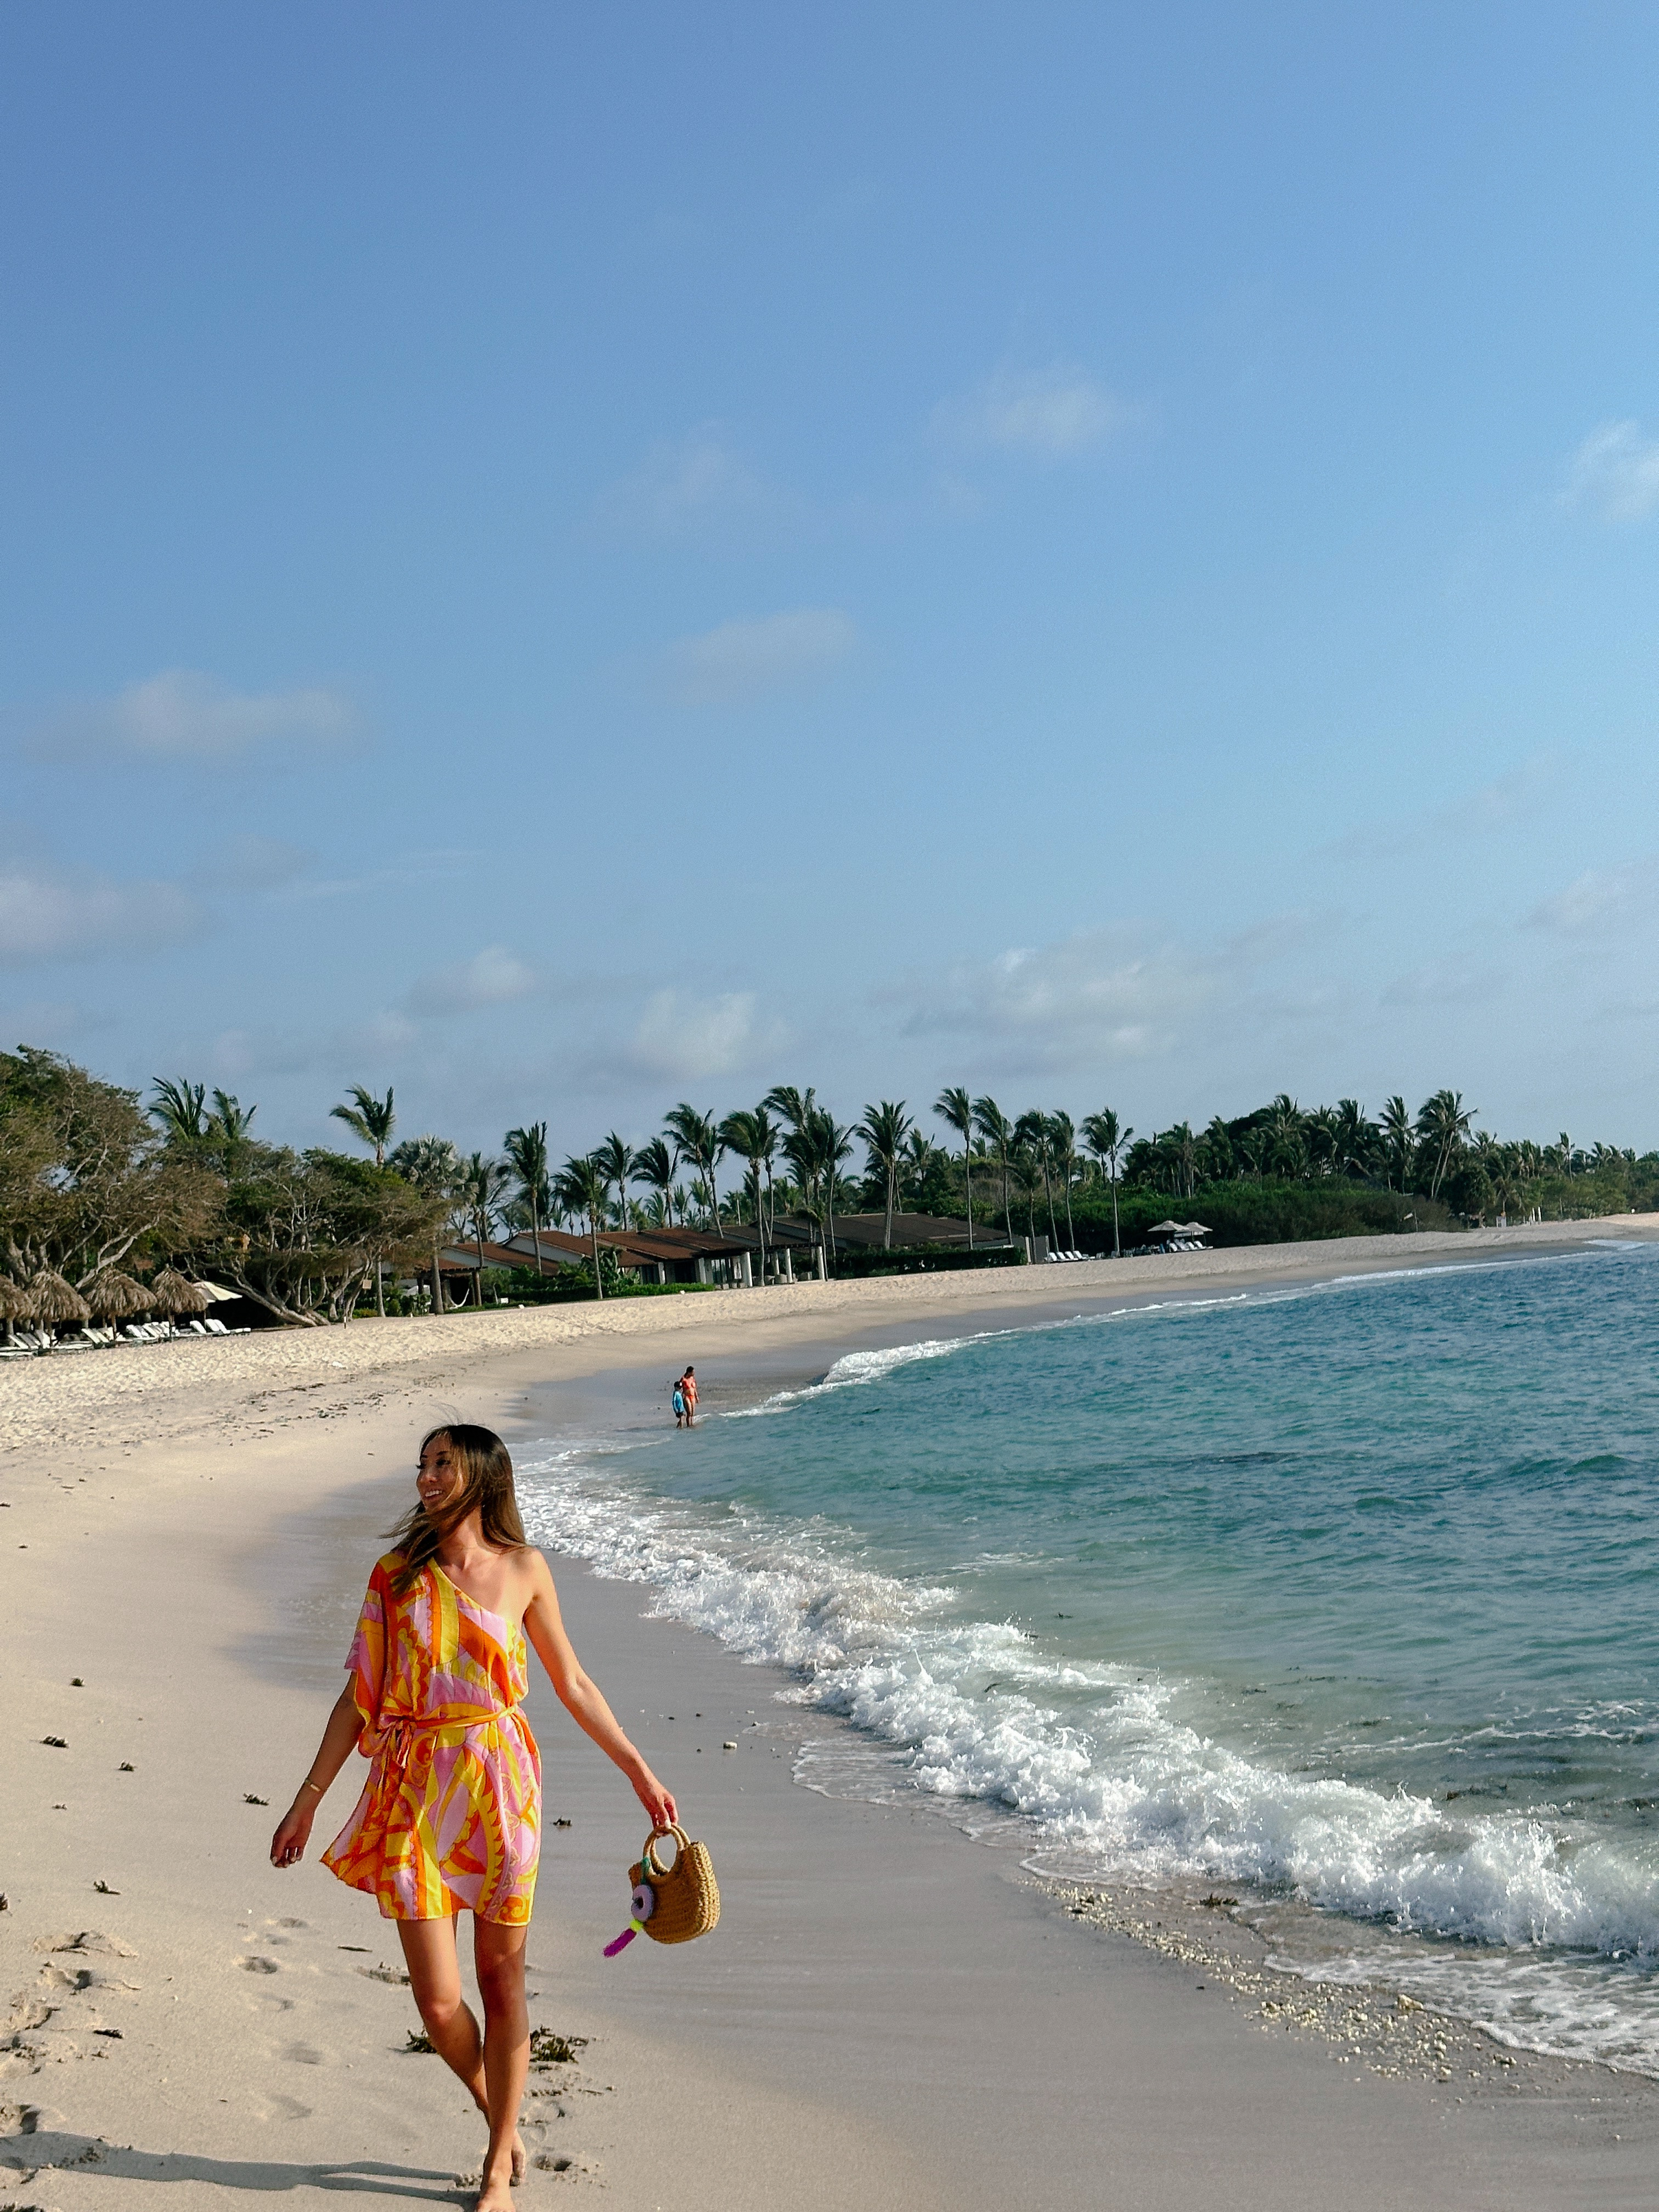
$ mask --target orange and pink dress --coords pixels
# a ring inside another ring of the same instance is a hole
[[[520,1925],[530,1920],[541,1838],[541,1773],[538,1748],[521,1708],[529,1682],[523,1628],[478,1606],[430,1561],[404,1592],[393,1586],[402,1558],[394,1552],[380,1559],[371,1577],[347,1664],[362,1723],[358,1748],[372,1761],[366,1787],[345,1828],[322,1856],[342,1881],[374,1894],[383,1917],[413,1920],[445,1918],[465,1908],[485,1920]]]

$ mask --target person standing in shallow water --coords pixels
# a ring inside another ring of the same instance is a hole
[[[490,2127],[477,2212],[509,2212],[511,2185],[523,2176],[526,2153],[516,2128],[530,2056],[523,1960],[535,1888],[541,1824],[540,1755],[521,1709],[528,1682],[526,1636],[572,1718],[624,1773],[655,1828],[676,1820],[675,1802],[629,1741],[577,1659],[562,1626],[552,1578],[543,1555],[527,1543],[518,1510],[510,1458],[501,1439],[483,1427],[459,1425],[432,1431],[421,1446],[416,1502],[392,1534],[395,1547],[375,1565],[347,1664],[350,1680],[332,1711],[311,1770],[270,1842],[272,1863],[287,1869],[303,1858],[319,1805],[355,1746],[372,1759],[366,1787],[346,1826],[321,1856],[341,1881],[374,1893],[382,1916],[397,1923],[414,1996],[434,2049],[465,2083]],[[461,1910],[474,1914],[474,1959],[485,2018],[483,2031],[461,1996],[456,1927]]]
[[[678,1386],[684,1397],[685,1408],[685,1426],[694,1426],[697,1397],[697,1388],[692,1366],[688,1364]]]

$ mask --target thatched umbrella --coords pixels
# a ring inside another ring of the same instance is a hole
[[[98,1273],[87,1285],[83,1294],[95,1319],[120,1322],[150,1310],[152,1294],[132,1278],[108,1267]]]
[[[13,1325],[15,1321],[32,1317],[33,1311],[33,1299],[27,1289],[7,1277],[0,1276],[0,1320],[4,1325],[4,1342],[9,1345],[14,1342]]]
[[[49,1328],[70,1322],[82,1324],[91,1318],[91,1308],[60,1273],[43,1268],[33,1278],[27,1287],[31,1318]]]
[[[175,1270],[166,1267],[155,1279],[149,1291],[149,1303],[156,1311],[170,1316],[185,1315],[198,1316],[205,1313],[212,1302],[206,1291],[187,1280]]]

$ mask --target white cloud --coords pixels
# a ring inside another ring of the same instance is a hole
[[[729,621],[704,634],[679,641],[668,653],[667,666],[672,689],[682,703],[698,705],[739,703],[770,690],[823,678],[851,652],[858,635],[853,621],[841,610],[805,608],[761,618]]]
[[[1648,921],[1659,901],[1659,860],[1650,856],[1610,870],[1589,870],[1559,892],[1540,902],[1527,916],[1528,924],[1562,936],[1578,937],[1616,932],[1631,924]]]
[[[129,684],[112,700],[88,702],[64,709],[36,733],[35,750],[49,753],[64,748],[111,751],[142,760],[226,763],[263,752],[337,749],[353,739],[359,725],[347,700],[330,690],[312,687],[283,693],[239,694],[206,673],[173,669]]]
[[[1659,441],[1644,436],[1635,419],[1605,422],[1585,439],[1571,458],[1561,497],[1562,504],[1591,507],[1609,522],[1634,522],[1644,519],[1659,506]]]
[[[1060,362],[1046,370],[1031,372],[998,371],[973,392],[942,402],[933,416],[935,433],[958,445],[1024,453],[1046,459],[1074,459],[1097,451],[1137,420],[1136,410],[1078,366]]]
[[[629,534],[669,537],[716,523],[751,519],[777,508],[781,496],[734,452],[717,425],[708,423],[680,442],[658,442],[633,472],[600,494],[596,502],[597,517],[608,528]]]
[[[310,857],[302,848],[284,840],[249,834],[228,839],[192,871],[191,880],[202,890],[217,892],[253,892],[277,889],[296,879],[303,872]]]
[[[61,868],[44,861],[0,861],[0,963],[13,965],[107,955],[137,955],[187,940],[199,933],[204,919],[196,902],[173,883],[149,880],[122,882],[95,872]]]
[[[1189,946],[1131,924],[1085,932],[1041,947],[1012,949],[985,963],[959,966],[936,978],[915,978],[878,995],[907,1011],[902,1025],[907,1035],[957,1033],[971,1039],[1010,1070],[1052,1070],[1091,1062],[1144,1060],[1168,1052],[1200,1015],[1221,1020],[1249,988],[1254,972],[1305,942],[1312,927],[1306,916],[1290,915],[1267,919],[1235,939],[1212,948]]]
[[[757,1023],[755,994],[747,992],[725,994],[704,1000],[689,999],[665,988],[649,998],[623,1058],[635,1073],[672,1082],[692,1082],[732,1072],[772,1042],[770,1035]]]
[[[537,988],[539,980],[536,970],[502,945],[486,947],[467,960],[447,963],[416,980],[409,993],[407,1005],[412,1013],[428,1016],[462,1012],[525,998]]]
[[[1151,941],[1138,929],[1119,927],[1088,932],[1047,946],[1010,950],[987,963],[956,969],[932,985],[912,985],[896,994],[911,1001],[907,1033],[963,1032],[992,1042],[1018,1046],[1038,1065],[1076,1057],[1143,1058],[1169,1046],[1176,1023],[1213,1000],[1222,981],[1221,961],[1173,944]]]

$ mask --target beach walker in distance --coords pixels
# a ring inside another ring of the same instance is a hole
[[[720,1899],[709,1853],[702,1843],[692,1841],[676,1823],[653,1829],[640,1861],[629,1870],[632,1886],[629,1924],[603,1949],[605,1958],[617,1957],[641,1932],[664,1944],[687,1942],[712,1930],[720,1919]],[[665,1837],[673,1839],[676,1855],[672,1863],[663,1863],[657,1848]]]

